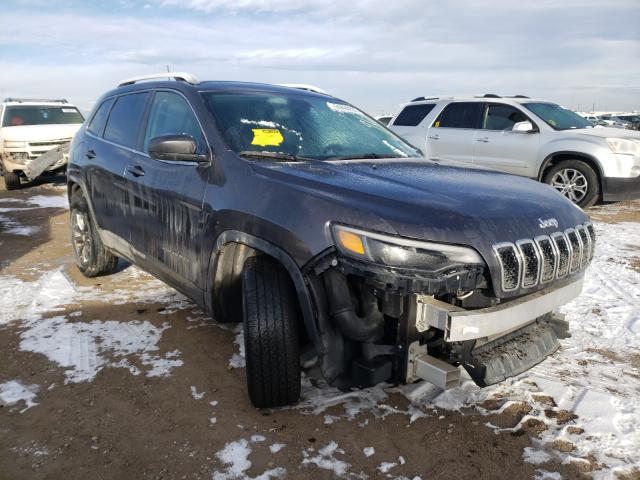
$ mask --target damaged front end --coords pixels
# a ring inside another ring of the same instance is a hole
[[[365,387],[381,382],[406,383],[424,379],[444,389],[458,386],[460,374],[459,366],[463,366],[478,385],[487,386],[523,372],[543,360],[560,346],[558,339],[568,337],[568,325],[554,310],[577,296],[582,288],[582,274],[553,283],[530,294],[504,300],[495,295],[488,267],[479,253],[469,247],[418,241],[375,233],[340,225],[332,225],[332,234],[336,247],[315,261],[305,272],[317,307],[317,319],[323,347],[319,354],[323,373],[328,382],[340,388]]]

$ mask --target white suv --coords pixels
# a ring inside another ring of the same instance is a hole
[[[0,106],[0,165],[4,174],[5,187],[9,190],[20,187],[20,179],[26,177],[29,164],[41,155],[52,149],[69,142],[80,127],[84,119],[76,107],[70,104],[65,100],[51,100],[17,99],[7,98]],[[62,157],[61,160],[48,167],[48,171],[62,170],[65,166],[65,161]]]
[[[460,166],[493,169],[542,181],[550,185],[581,207],[591,206],[599,200],[610,201],[640,198],[640,132],[609,128],[593,128],[592,124],[575,113],[555,104],[522,96],[508,97],[487,94],[474,97],[419,97],[404,105],[389,123],[389,128],[423,151],[426,157],[434,161]]]

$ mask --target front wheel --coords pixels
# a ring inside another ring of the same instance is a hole
[[[247,383],[250,400],[257,408],[267,408],[278,407],[296,403],[300,397],[301,383],[300,354],[298,330],[299,311],[295,289],[289,276],[282,266],[268,257],[258,256],[249,258],[245,264],[242,276],[244,333]]]
[[[6,171],[4,173],[4,181],[6,190],[15,190],[20,188],[21,183],[20,178],[17,173]]]
[[[546,173],[544,177],[544,182],[551,186],[578,206],[585,208],[592,206],[596,203],[599,197],[599,189],[598,176],[592,167],[584,162],[579,160],[567,160],[559,163],[551,167]]]
[[[70,210],[71,216],[71,238],[77,265],[80,271],[87,277],[95,277],[101,275],[112,273],[115,269],[119,259],[104,248],[95,226],[91,218],[86,200],[82,196],[74,195],[71,200]]]

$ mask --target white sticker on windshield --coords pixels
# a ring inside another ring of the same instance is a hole
[[[72,108],[62,108],[62,112],[65,113],[76,113],[76,110]]]
[[[363,116],[362,112],[351,106],[350,105],[333,103],[331,102],[326,102],[328,108],[336,112],[341,113],[348,113]]]

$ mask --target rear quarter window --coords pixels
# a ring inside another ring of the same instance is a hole
[[[108,119],[104,133],[104,139],[129,148],[137,148],[140,135],[140,130],[149,94],[148,92],[129,94],[118,97],[112,109]]]
[[[105,126],[110,107],[113,103],[113,98],[109,98],[103,102],[96,111],[89,124],[86,129],[91,133],[97,136],[101,137],[104,131]]]
[[[430,112],[434,109],[435,104],[422,104],[420,105],[411,105],[407,106],[402,110],[393,123],[394,126],[415,126],[419,125]]]

